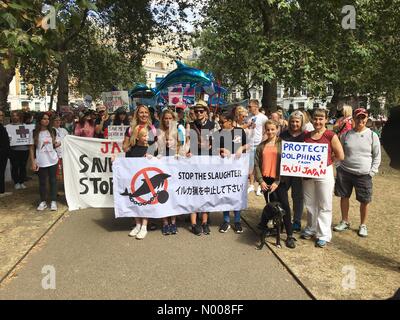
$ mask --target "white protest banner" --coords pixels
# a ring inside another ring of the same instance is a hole
[[[35,127],[35,125],[31,124],[23,124],[17,125],[9,124],[5,126],[10,139],[10,146],[17,146],[28,145],[33,144],[33,131]]]
[[[114,91],[110,92],[103,92],[102,94],[102,98],[103,102],[107,109],[110,113],[114,112],[120,107],[125,107],[127,110],[129,106],[129,100],[128,91]]]
[[[231,157],[227,160],[217,156],[210,157],[200,156],[194,156],[190,158],[183,157],[177,158],[173,157],[151,158],[118,158],[113,164],[115,217],[140,217],[157,218],[195,212],[211,212],[241,210],[247,207],[248,154],[238,159]]]
[[[109,208],[114,206],[113,191],[112,163],[111,159],[112,155],[123,156],[122,149],[122,141],[113,141],[101,139],[86,138],[68,135],[63,139],[63,156],[64,178],[65,193],[69,210],[74,210],[91,207],[100,208],[107,207]]]
[[[325,177],[327,168],[328,150],[328,144],[291,142],[282,141],[282,152],[280,172],[282,176],[306,177],[309,178],[320,178]]]
[[[120,141],[124,140],[124,135],[126,131],[129,126],[121,125],[117,126],[108,126],[108,139],[111,140],[116,141]]]

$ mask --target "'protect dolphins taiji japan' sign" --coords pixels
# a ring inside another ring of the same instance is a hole
[[[310,143],[292,142],[282,141],[280,172],[282,176],[289,176],[311,178],[321,178],[325,177],[327,171],[328,151],[328,145],[320,143]]]
[[[211,157],[205,156],[194,156],[190,158],[181,157],[143,158],[117,158],[113,164],[113,179],[115,211],[116,217],[140,217],[157,218],[196,212],[213,212],[239,210],[247,208],[247,197],[248,155],[244,154],[238,160],[233,157],[226,159],[216,156]]]

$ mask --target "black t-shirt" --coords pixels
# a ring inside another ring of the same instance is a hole
[[[127,151],[125,155],[128,159],[128,157],[143,157],[146,155],[148,148],[147,146],[142,146],[136,145],[132,147],[131,148],[128,152]]]
[[[190,152],[195,155],[212,155],[212,144],[213,136],[215,128],[215,123],[209,120],[204,123],[196,120],[190,124]]]
[[[289,130],[285,130],[280,134],[280,138],[284,141],[291,142],[304,142],[305,136],[305,135],[307,132],[308,131],[304,131],[299,135],[295,137],[290,134]]]
[[[246,145],[247,141],[246,133],[244,129],[239,127],[235,127],[231,130],[225,130],[221,129],[213,135],[213,155],[219,155],[220,153],[218,149],[223,148],[227,149],[234,155],[242,146]]]

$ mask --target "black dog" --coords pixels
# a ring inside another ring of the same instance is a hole
[[[269,220],[273,219],[273,223],[274,227],[272,230],[276,230],[276,246],[281,249],[280,238],[280,233],[283,232],[283,216],[287,213],[282,207],[279,201],[270,202],[264,207],[261,218],[261,221],[259,225],[263,231],[260,235],[260,245],[257,246],[256,249],[261,250],[265,244],[265,238],[269,235],[273,235],[272,231],[267,226]]]

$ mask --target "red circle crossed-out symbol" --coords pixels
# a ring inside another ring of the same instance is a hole
[[[154,167],[149,167],[141,170],[136,173],[133,177],[131,181],[131,192],[134,193],[135,191],[135,184],[138,178],[142,175],[143,175],[145,180],[144,182],[148,185],[150,190],[152,194],[152,196],[156,196],[156,192],[153,185],[152,184],[148,175],[148,172],[154,171],[160,174],[163,174],[164,172],[158,168]],[[136,199],[141,203],[143,203],[148,202],[147,201],[140,197],[136,197]],[[168,182],[169,181],[165,180],[164,185],[164,190],[166,191],[168,187]],[[151,204],[158,204],[158,200],[156,197]]]

